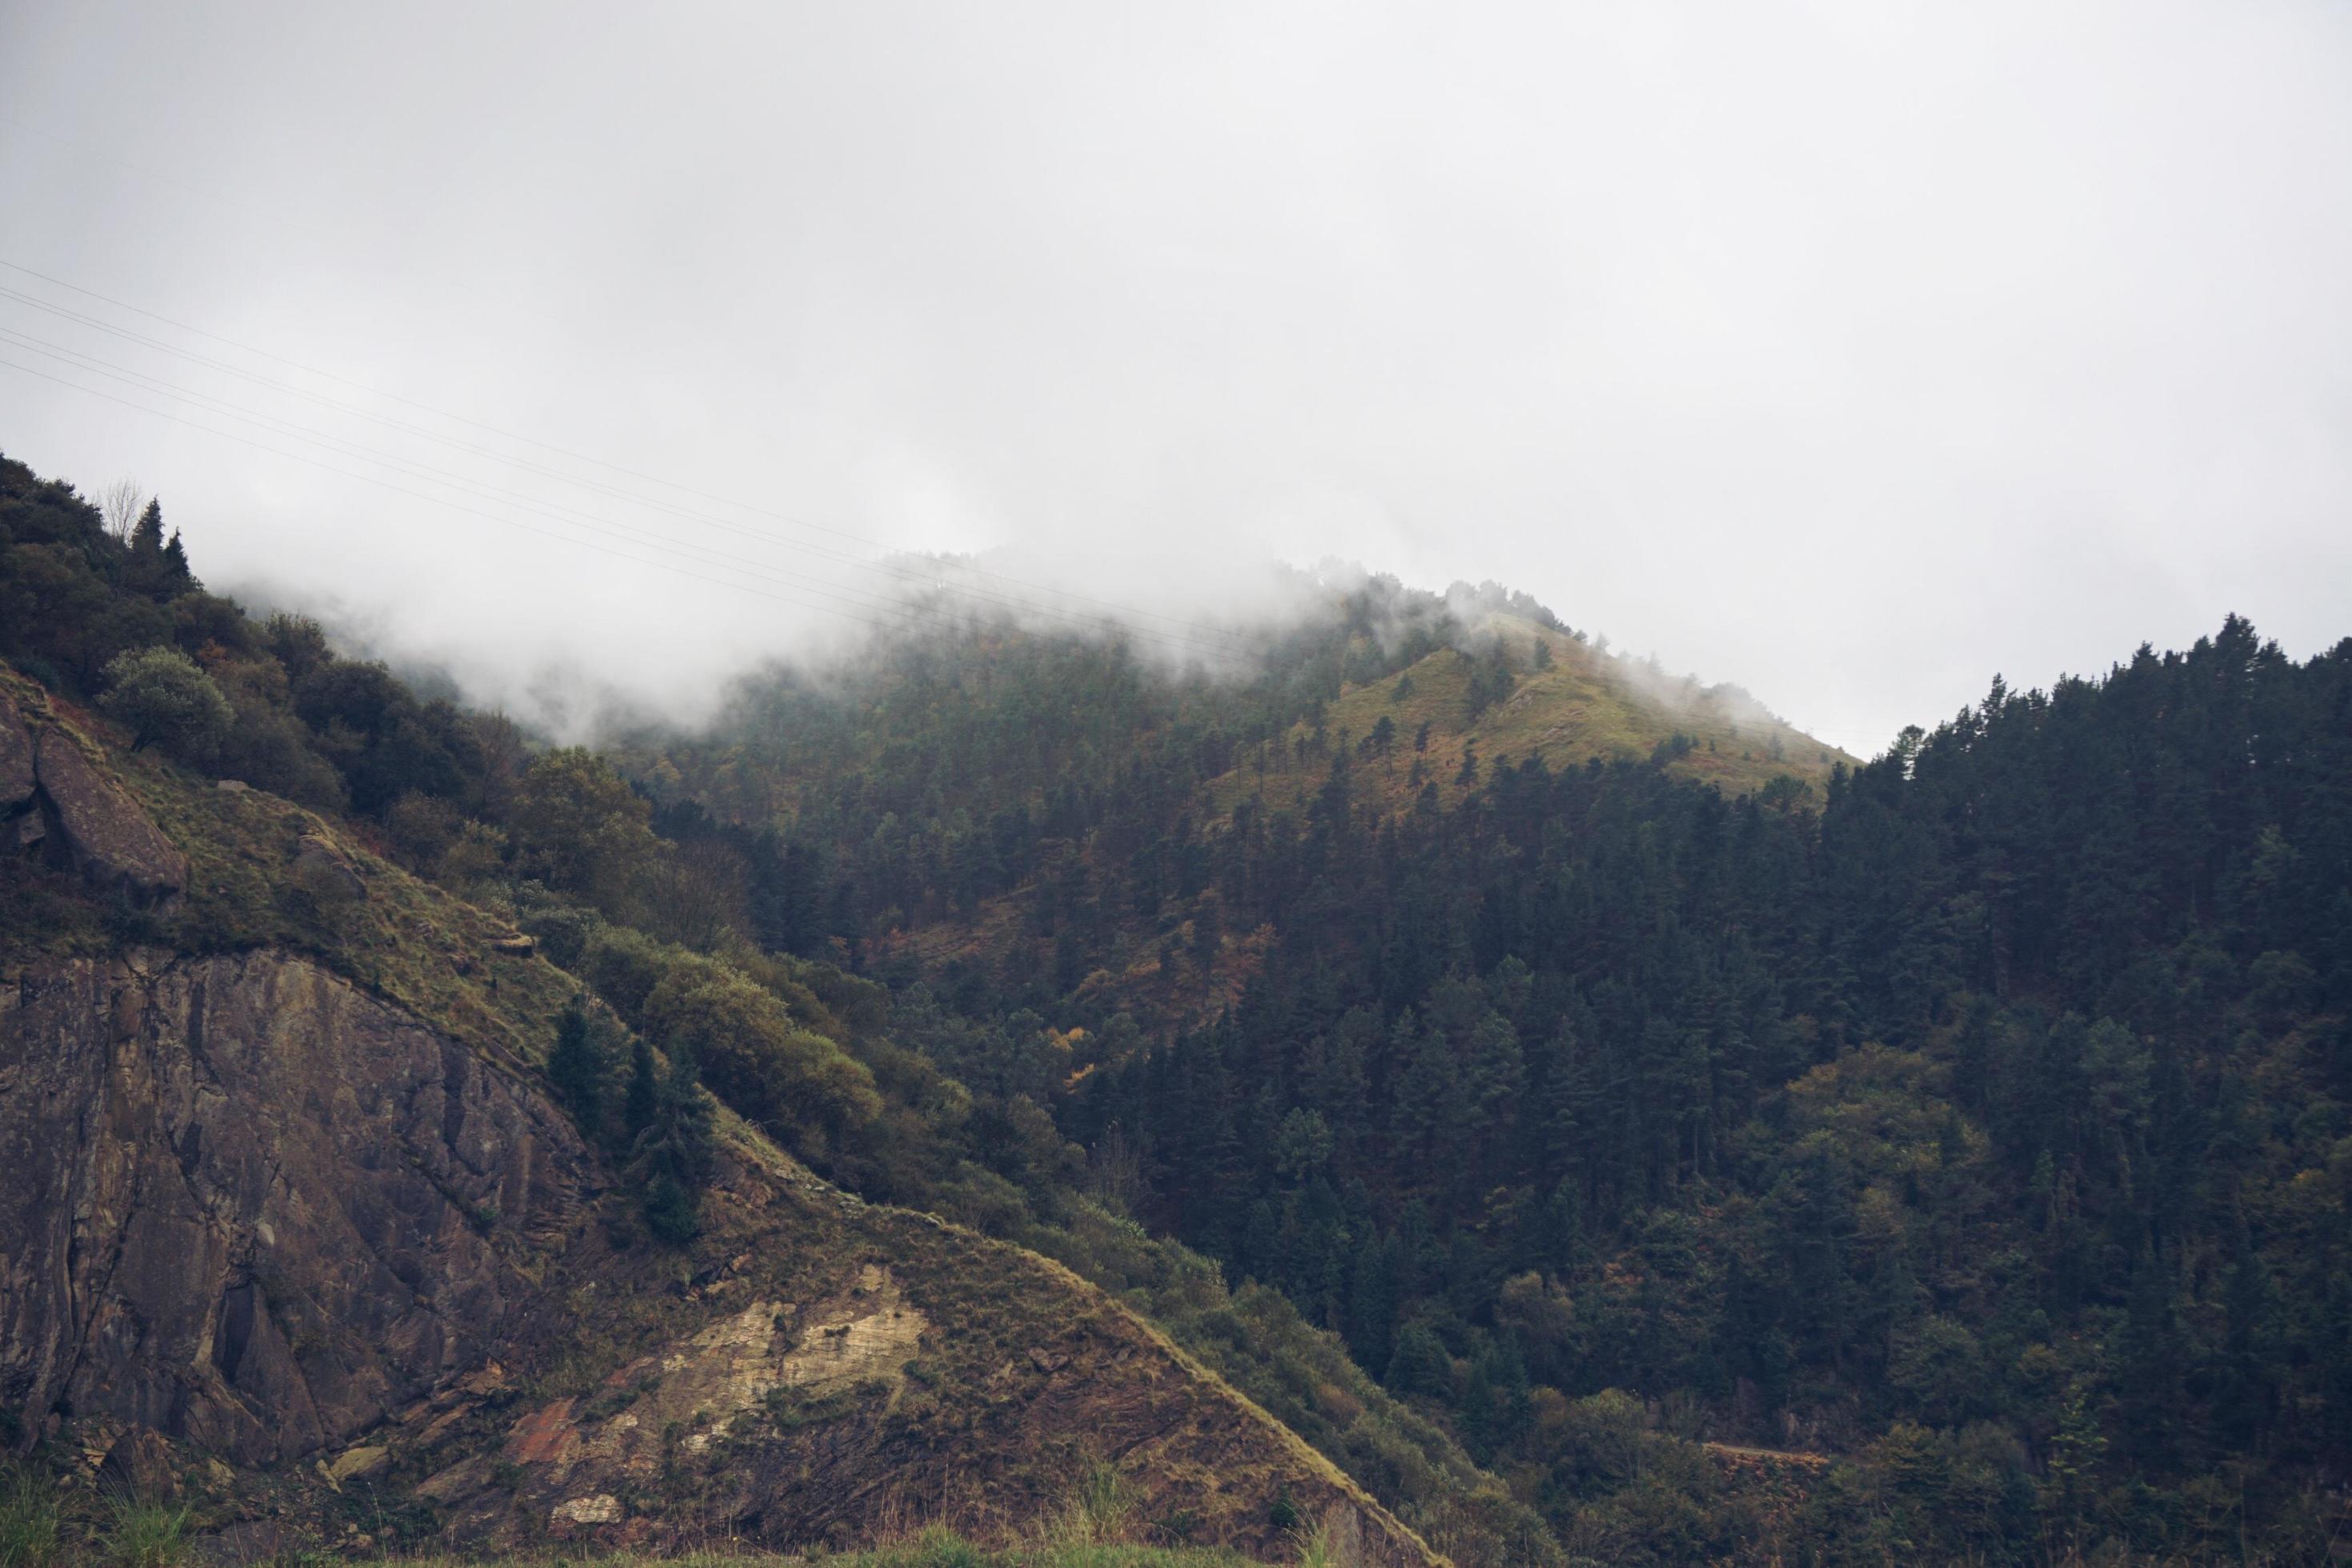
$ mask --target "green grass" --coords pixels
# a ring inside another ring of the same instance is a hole
[[[1098,1461],[1088,1468],[1060,1525],[1057,1535],[1061,1546],[1071,1549],[1115,1544],[1123,1541],[1131,1530],[1136,1501],[1115,1468]]]
[[[99,1560],[118,1568],[171,1568],[188,1560],[191,1552],[188,1537],[189,1508],[121,1499],[112,1504],[110,1519],[98,1538]]]
[[[38,1568],[58,1560],[60,1513],[54,1488],[26,1471],[12,1468],[0,1472],[0,1568]]]
[[[1474,745],[1483,763],[1538,756],[1556,770],[1598,759],[1643,760],[1677,732],[1691,737],[1694,748],[1667,764],[1670,772],[1712,783],[1729,795],[1752,792],[1783,773],[1811,785],[1818,800],[1832,764],[1855,760],[1775,719],[1738,695],[1651,676],[1636,665],[1595,653],[1584,644],[1505,616],[1491,624],[1522,656],[1538,637],[1553,650],[1549,668],[1523,671],[1509,697],[1474,718],[1468,710],[1472,661],[1450,647],[1430,654],[1403,673],[1411,684],[1399,699],[1400,676],[1346,689],[1326,711],[1326,732],[1335,745],[1344,732],[1351,747],[1370,734],[1384,715],[1395,725],[1396,742],[1388,759],[1360,759],[1354,768],[1358,800],[1376,800],[1391,811],[1408,808],[1419,787],[1412,782],[1413,738],[1424,723],[1430,730],[1427,750],[1419,755],[1423,776],[1449,806],[1465,792],[1455,783],[1465,748]],[[1329,761],[1288,752],[1274,761],[1262,783],[1269,806],[1299,810],[1323,784]],[[1207,785],[1220,813],[1261,789],[1254,757]],[[1286,748],[1308,731],[1302,724],[1283,738]]]

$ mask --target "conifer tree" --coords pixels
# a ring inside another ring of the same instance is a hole
[[[559,1016],[555,1039],[547,1061],[547,1074],[559,1100],[583,1133],[592,1140],[601,1140],[604,1135],[605,1064],[592,1037],[592,1022],[583,996],[575,994]]]
[[[625,1135],[632,1146],[654,1123],[659,1110],[659,1091],[652,1051],[641,1038],[632,1041],[629,1079],[624,1101],[622,1123]]]

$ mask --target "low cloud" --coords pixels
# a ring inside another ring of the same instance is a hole
[[[493,700],[574,714],[606,692],[692,722],[739,670],[893,625],[885,553],[942,552],[1005,563],[1023,596],[1104,605],[1178,637],[1283,610],[1275,563],[1345,558],[1422,584],[1495,579],[1862,752],[1976,698],[1997,669],[2021,686],[2207,632],[2235,609],[2303,655],[2340,637],[2352,562],[2352,15],[2334,5],[1576,7],[174,7],[98,3],[0,16],[0,207],[12,215],[1,309],[0,446],[88,485],[143,474],[211,578],[338,606],[390,652],[445,664]]]

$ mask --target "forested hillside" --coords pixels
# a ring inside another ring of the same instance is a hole
[[[1833,782],[1818,815],[1768,795],[1732,801],[1641,766],[1500,772],[1460,807],[1374,825],[1334,814],[1302,833],[1303,874],[1261,880],[1244,840],[1212,872],[1235,903],[1279,931],[1263,973],[1220,1022],[1093,1077],[1064,1113],[1077,1136],[1136,1147],[1139,1212],[1244,1272],[1276,1282],[1398,1388],[1448,1404],[1475,1458],[1534,1481],[1561,1521],[1615,1485],[1561,1453],[1557,1397],[1629,1388],[1713,1436],[1859,1454],[1814,1500],[1823,1527],[1947,1552],[2018,1552],[2048,1537],[2209,1551],[2305,1508],[2328,1516],[2352,1429],[2352,1147],[2343,1105],[2352,1080],[2352,647],[2298,668],[2235,621],[2184,656],[2140,655],[2104,681],[2007,693]]]
[[[2352,1401],[2352,641],[2297,664],[2235,618],[2184,653],[2143,649],[2103,678],[2009,690],[1853,766],[1734,691],[1679,686],[1605,652],[1522,595],[1353,584],[1217,675],[972,614],[963,632],[878,644],[846,668],[779,670],[746,682],[716,731],[621,736],[602,752],[545,747],[506,721],[425,701],[296,618],[255,624],[197,588],[161,530],[105,542],[78,499],[13,467],[0,479],[0,652],[64,700],[90,702],[178,764],[349,813],[383,852],[517,925],[600,1001],[569,1019],[547,1065],[583,1133],[627,1163],[647,1246],[694,1236],[699,1085],[835,1182],[1040,1247],[1122,1293],[1460,1562],[1959,1559],[2035,1562],[2097,1552],[2315,1561],[2345,1531]],[[121,940],[152,914],[75,915],[20,875],[7,902],[10,949]]]
[[[852,767],[799,763],[787,737],[804,702],[771,692],[724,765],[775,791],[851,945],[899,922],[954,938],[875,945],[870,967],[972,1031],[932,1047],[954,1072],[1048,1104],[1124,1206],[1244,1276],[1276,1286],[1399,1394],[1444,1412],[1468,1448],[1573,1538],[1667,1559],[1738,1549],[1710,1474],[1607,1458],[1590,1429],[1623,1389],[1634,1427],[1839,1456],[1811,1492],[1800,1536],[1822,1547],[2011,1555],[2102,1542],[2208,1553],[2270,1539],[2292,1555],[2336,1529],[2352,1437],[2352,643],[2299,666],[2235,619],[2184,654],[2142,649],[2103,679],[1988,698],[1932,731],[1908,730],[1869,765],[1728,790],[1677,774],[1680,742],[1636,762],[1468,756],[1439,779],[1383,746],[1304,738],[1279,707],[1242,735],[1285,734],[1314,774],[1287,796],[1255,787],[1255,754],[1213,752],[1198,731],[1125,718],[1150,697],[1181,711],[1173,682],[1093,694],[1054,666],[1103,670],[1069,647],[961,648],[992,703],[937,706]],[[1122,765],[1025,769],[972,744],[972,733],[1030,738],[1023,704],[1129,741]],[[960,812],[981,827],[982,876],[961,874]]]

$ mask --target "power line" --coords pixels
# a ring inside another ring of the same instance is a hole
[[[862,624],[882,631],[904,630],[906,626],[879,621],[830,605],[815,604],[733,580],[711,576],[477,509],[437,496],[261,442],[138,403],[0,357],[1,366],[247,447],[383,488],[461,512],[592,550],[623,560]]]
[[[838,537],[887,552],[897,548],[885,542],[730,498],[584,454],[373,387],[176,320],[0,257],[1,267],[195,335],[352,389],[567,458],[809,531]],[[1090,605],[1129,620],[1150,620],[1223,640],[1227,651],[1238,651],[1230,634],[1223,629],[972,566],[967,572],[1023,588]],[[206,359],[13,290],[0,289],[0,294],[188,358],[255,379],[249,373]],[[523,460],[417,428],[414,432],[528,468]],[[596,481],[541,469],[568,482],[596,489]],[[364,417],[382,418],[347,405],[335,405]],[[318,395],[272,383],[306,397]]]
[[[645,497],[619,488],[572,475],[363,409],[129,330],[0,285],[0,299],[11,300],[199,365],[221,371],[257,385],[301,398],[324,407],[660,512],[785,548],[850,563],[858,569],[933,584],[939,574],[898,560],[875,561],[748,527],[709,513]],[[1114,630],[1209,657],[1230,658],[1242,652],[1229,634],[1216,633],[1222,641],[1212,646],[1183,634],[1139,626],[1123,626],[1110,616],[1073,610],[975,585],[961,584],[962,594],[1026,612],[1101,630]],[[79,355],[94,365],[105,364],[94,356]],[[979,574],[1010,582],[998,574],[982,572]],[[23,334],[27,343],[43,342]]]
[[[737,553],[691,542],[520,491],[495,485],[188,388],[9,328],[0,327],[0,338],[64,363],[293,439],[312,443],[341,456],[390,468],[408,475],[612,536],[616,530],[650,548],[675,553],[688,552],[719,569],[743,571],[811,593],[884,613],[928,618],[937,625],[952,626],[954,620],[928,606],[872,595]],[[1052,606],[1029,605],[981,591],[963,590],[979,599],[1045,615],[1069,615]],[[1144,628],[1117,628],[1134,637],[1171,647],[1199,647]],[[906,567],[900,574],[930,587],[943,584],[944,577]],[[860,569],[873,569],[876,563],[832,552],[816,552]],[[1085,626],[1102,627],[1099,618],[1068,616]],[[738,530],[760,540],[766,535]]]
[[[620,534],[645,536],[631,541],[672,554],[698,552],[704,563],[726,570],[743,572],[868,608],[898,613],[909,610],[900,603],[873,600],[834,592],[750,559],[670,540],[666,536],[615,522],[609,528],[601,525],[612,520],[601,520],[568,508],[551,509],[536,504],[536,497],[480,484],[442,469],[374,449],[199,394],[188,393],[135,373],[117,374],[92,357],[37,347],[46,356],[67,363],[77,358],[88,362],[73,368],[90,370],[152,393],[280,435],[314,444],[339,456],[354,458],[392,468],[407,476],[446,486],[484,500],[499,501],[560,521],[575,520],[572,524],[618,538]],[[0,339],[16,340],[19,347],[38,342],[0,327]],[[101,397],[110,395],[60,378],[49,378]],[[202,425],[194,426],[215,434],[231,435]],[[145,407],[123,399],[112,399],[130,406]],[[17,365],[29,374],[45,374]],[[160,410],[144,410],[168,418]],[[279,452],[283,457],[299,455]],[[571,513],[570,520],[558,513]],[[353,475],[367,479],[373,476]]]

